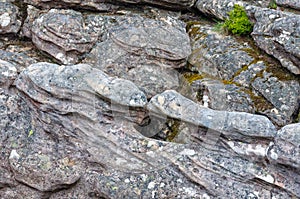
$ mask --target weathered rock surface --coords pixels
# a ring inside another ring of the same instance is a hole
[[[10,63],[14,65],[14,68],[15,66],[18,73],[19,73],[23,70],[28,66],[36,62],[36,60],[35,59],[30,57],[23,53],[15,53],[7,51],[1,50],[0,51],[0,55],[1,59]]]
[[[223,20],[228,17],[228,12],[233,9],[233,4],[239,4],[244,6],[249,17],[254,22],[254,26],[253,31],[251,34],[258,47],[262,49],[267,53],[273,56],[280,61],[281,65],[285,67],[295,74],[300,74],[299,58],[300,58],[299,50],[299,46],[300,42],[299,37],[300,34],[298,28],[299,26],[300,16],[296,14],[285,12],[264,8],[254,6],[247,2],[232,0],[225,0],[227,1],[219,0],[214,2],[203,0],[197,0],[196,6],[200,11],[206,14],[211,15]]]
[[[256,109],[250,96],[250,95],[245,92],[239,87],[233,84],[223,84],[221,81],[208,79],[198,80],[193,82],[192,85],[193,89],[201,96],[196,96],[202,100],[203,105],[205,102],[205,95],[208,99],[208,107],[215,110],[237,111],[242,112],[254,113]]]
[[[0,83],[1,87],[5,87],[8,88],[13,82],[16,79],[17,75],[17,70],[15,66],[8,62],[0,59],[0,72],[1,74],[0,79]]]
[[[300,133],[300,123],[298,123],[294,124],[288,125],[279,130],[275,139],[274,143],[271,143],[268,152],[268,159],[279,164],[288,165],[295,168],[299,171],[300,165],[299,157],[300,155],[299,144],[300,136],[299,131]]]
[[[31,29],[31,35],[33,43],[40,49],[50,54],[56,59],[60,61],[64,64],[71,64],[77,63],[80,55],[84,53],[89,51],[98,39],[98,33],[91,29],[89,27],[84,21],[84,19],[81,13],[71,10],[62,10],[52,9],[48,12],[40,15],[33,21]],[[32,21],[32,19],[27,19],[28,22]]]
[[[196,66],[198,71],[202,73],[205,73],[211,76],[228,80],[232,79],[242,68],[251,64],[254,60],[254,58],[247,54],[247,49],[251,48],[249,44],[245,43],[240,43],[232,37],[223,35],[214,31],[212,27],[206,26],[199,24],[193,24],[190,30],[194,37],[192,47],[193,51],[188,60],[192,66]]]
[[[276,4],[277,4],[284,7],[290,7],[295,9],[300,10],[300,2],[297,0],[275,0]]]
[[[278,119],[281,118],[282,122],[278,121],[279,124],[283,125],[283,124],[291,122],[292,116],[297,114],[299,109],[300,103],[300,84],[296,81],[280,81],[270,73],[264,72],[262,78],[260,77],[256,78],[251,84],[253,88],[263,95],[268,101],[272,103],[277,110],[276,113],[278,115]]]
[[[173,69],[182,67],[186,64],[186,60],[190,52],[190,45],[188,36],[185,31],[184,24],[174,18],[169,18],[168,21],[148,19],[136,16],[124,18],[124,17],[93,17],[91,16],[89,20],[100,27],[103,26],[106,33],[103,37],[104,41],[98,42],[88,55],[84,62],[91,64],[95,67],[100,69],[111,75],[115,75],[132,81],[144,91],[149,98],[167,89],[175,89],[179,87],[179,73]],[[112,24],[110,21],[116,21]]]
[[[293,75],[275,60],[256,48],[251,40],[221,34],[213,30],[211,19],[204,19],[196,13],[179,12],[159,9],[165,7],[180,10],[190,7],[194,1],[190,0],[171,1],[167,0],[73,1],[25,0],[30,4],[26,10],[24,1],[0,0],[19,7],[20,13],[8,13],[23,22],[22,31],[6,33],[0,37],[0,199],[77,198],[257,198],[300,198],[299,123],[285,125],[299,120],[299,77]],[[257,2],[249,0],[242,2],[254,23],[257,11],[272,14],[278,12],[285,16],[273,21],[269,29],[259,29],[265,32],[259,32],[269,44],[276,42],[288,50],[282,51],[282,61],[291,60],[297,50],[297,44],[292,42],[298,38],[297,30],[284,23],[292,21],[290,16],[297,16],[297,11],[292,9],[293,14],[284,12],[260,8],[270,4],[265,0]],[[236,1],[207,1],[199,0],[197,5],[203,12],[224,19]],[[275,37],[283,27],[288,38]],[[47,52],[53,58],[46,56],[41,52]],[[153,8],[142,4],[158,5]],[[275,125],[284,127],[277,131]],[[186,27],[182,20],[189,22]],[[114,10],[106,13],[97,12]],[[54,57],[60,53],[64,56]],[[186,64],[188,56],[190,64]],[[183,74],[186,80],[181,80]]]
[[[159,115],[164,115],[187,122],[194,124],[194,125],[204,127],[227,135],[232,138],[240,139],[244,136],[252,136],[270,138],[275,136],[276,130],[274,126],[266,117],[247,113],[239,112],[235,112],[217,111],[198,105],[192,101],[182,96],[174,91],[170,90],[158,95],[154,96],[151,100],[147,107],[150,111]]]
[[[160,6],[167,8],[178,9],[183,10],[189,8],[193,6],[195,0],[173,0],[175,1],[167,0],[120,0],[114,1],[106,0],[96,1],[90,0],[86,1],[76,0],[71,1],[69,0],[58,1],[58,0],[53,1],[47,0],[25,0],[25,2],[33,5],[46,8],[61,7],[69,6],[70,7],[82,7],[88,9],[95,9],[101,11],[107,11],[117,9],[120,4],[130,5],[131,4],[135,5],[138,4],[144,4],[146,3],[151,5]]]
[[[294,117],[297,113],[299,109],[299,103],[300,89],[298,79],[294,76],[280,73],[287,73],[287,71],[277,72],[280,68],[277,63],[268,63],[265,57],[258,54],[257,50],[247,42],[242,43],[232,36],[226,36],[213,30],[211,27],[195,23],[190,26],[188,31],[192,37],[192,52],[188,59],[192,70],[196,70],[200,74],[198,79],[205,78],[216,79],[230,85],[220,85],[219,88],[215,87],[212,92],[213,86],[199,87],[196,82],[191,84],[194,85],[194,92],[202,93],[205,92],[210,102],[209,107],[217,110],[238,111],[245,111],[250,113],[259,112],[271,118],[273,122],[280,126],[291,123]],[[231,86],[231,97],[223,94],[226,86],[228,90]],[[203,96],[198,96],[198,100],[203,101]],[[287,76],[285,81],[281,76]]]
[[[21,73],[16,82],[18,90],[18,95],[3,93],[0,101],[3,108],[8,108],[8,113],[1,112],[2,119],[0,124],[3,128],[1,139],[1,173],[2,186],[9,184],[9,188],[1,189],[1,194],[7,198],[22,195],[33,198],[45,197],[56,198],[72,197],[79,198],[87,198],[100,197],[109,198],[138,197],[157,198],[177,196],[181,198],[234,197],[284,197],[299,196],[297,181],[299,174],[288,171],[283,172],[272,165],[266,167],[247,158],[240,157],[231,152],[219,143],[220,136],[212,146],[212,151],[200,145],[181,145],[159,141],[143,137],[128,123],[124,120],[116,121],[99,106],[104,103],[103,99],[108,98],[119,103],[117,99],[122,98],[124,104],[131,106],[129,102],[134,91],[134,87],[125,94],[114,93],[114,97],[107,95],[108,90],[87,83],[91,81],[112,84],[113,81],[98,70],[85,65],[65,66],[43,63],[38,63],[30,66]],[[267,139],[272,138],[275,134],[274,126],[264,117],[241,113],[228,113],[227,127],[222,127],[225,132],[235,132],[240,138],[244,135]],[[186,105],[192,108],[193,103],[172,91],[164,93],[153,98],[151,104],[162,101],[161,97],[165,96],[166,102],[161,110],[171,111],[168,106],[180,101],[183,112],[179,109],[168,115],[178,118],[188,111]],[[196,110],[216,114],[214,111],[195,105]],[[13,124],[11,120],[3,118],[18,117],[19,124]],[[244,130],[242,126],[241,117],[246,120],[250,119]],[[205,124],[200,120],[205,126],[216,128],[207,121]],[[194,115],[192,121],[198,121],[200,115]],[[261,186],[264,182],[272,185],[272,190],[267,186]],[[13,172],[13,177],[7,173],[9,167]],[[92,104],[91,95],[97,96]],[[23,130],[14,131],[17,126]],[[10,103],[11,99],[19,103]],[[81,108],[77,108],[76,104],[81,104]],[[27,188],[28,184],[35,189]],[[284,190],[275,186],[284,187]],[[141,106],[140,102],[135,106]],[[22,181],[23,185],[17,183]]]
[[[19,8],[11,3],[7,2],[0,2],[0,34],[9,33],[16,33],[19,31],[21,26],[21,22],[19,18]]]
[[[255,13],[255,18],[257,22],[255,23],[253,31],[251,35],[258,46],[269,54],[273,56],[279,60],[282,66],[287,68],[292,72],[299,75],[300,73],[300,38],[300,32],[299,28],[300,24],[300,16],[298,15],[285,13],[269,9],[258,9]]]

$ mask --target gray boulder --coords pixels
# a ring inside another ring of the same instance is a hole
[[[295,14],[287,13],[282,12],[269,9],[257,9],[254,15],[257,22],[255,23],[253,31],[251,35],[258,46],[262,49],[267,53],[273,56],[280,61],[281,65],[285,67],[295,74],[300,74],[300,51],[299,47],[300,43],[299,37],[300,35],[300,31],[298,27],[300,26],[300,16]]]
[[[300,2],[297,0],[275,0],[276,4],[280,5],[280,6],[293,8],[299,10],[300,10]]]
[[[92,30],[85,24],[84,19],[81,13],[71,10],[61,10],[53,9],[48,12],[40,15],[33,21],[31,29],[31,34],[32,40],[36,47],[48,53],[58,60],[64,64],[71,64],[77,63],[80,55],[90,50],[98,38],[98,33]],[[32,21],[32,19],[28,19],[28,21]]]
[[[291,124],[286,126],[279,130],[275,139],[274,143],[271,143],[269,147],[268,154],[268,158],[269,160],[278,164],[282,164],[290,166],[296,168],[299,172],[300,166],[300,160],[299,162],[300,153],[299,144],[300,136],[299,131],[300,133],[300,123],[294,123],[296,124]]]
[[[21,25],[21,21],[19,18],[19,8],[11,3],[7,2],[0,2],[0,34],[11,33],[17,33],[20,29]]]
[[[188,59],[188,61],[191,65],[196,67],[196,70],[207,75],[226,80],[230,80],[244,67],[250,65],[254,61],[254,57],[252,57],[247,53],[246,49],[252,48],[246,43],[239,43],[236,39],[231,36],[226,36],[214,31],[212,27],[204,25],[198,24],[194,24],[191,31],[195,28],[197,28],[196,34],[192,45],[193,52],[191,54]]]
[[[202,102],[202,104],[206,103],[204,99],[207,97],[208,103],[208,107],[215,110],[237,111],[242,112],[254,113],[256,109],[251,98],[249,94],[239,87],[233,84],[223,84],[221,81],[208,79],[202,79],[193,82],[191,86],[196,93],[203,95],[198,97]]]
[[[291,13],[274,10],[271,9],[258,7],[253,5],[252,2],[248,2],[232,0],[227,0],[223,1],[219,0],[213,2],[205,0],[197,0],[196,6],[199,10],[205,14],[214,16],[224,21],[228,16],[228,12],[233,9],[234,4],[238,4],[244,6],[247,13],[250,19],[254,24],[253,32],[251,34],[258,47],[262,49],[267,53],[273,56],[280,61],[281,65],[285,67],[295,74],[300,74],[299,63],[299,32],[298,28],[300,19],[299,20],[299,15]]]
[[[275,108],[273,111],[277,116],[277,124],[283,126],[284,124],[292,122],[292,119],[299,109],[300,105],[300,83],[294,80],[286,81],[281,81],[270,73],[264,72],[263,77],[259,77],[253,80],[251,84],[253,88],[263,95],[267,100],[273,104]]]
[[[242,112],[236,112],[218,111],[203,107],[184,97],[174,91],[170,90],[162,93],[153,97],[147,106],[148,110],[158,115],[165,115],[169,117],[173,118],[212,130],[223,134],[228,137],[241,139],[245,136],[249,136],[271,138],[275,136],[276,130],[274,126],[266,117]]]
[[[258,112],[267,116],[277,125],[280,126],[293,122],[294,117],[297,113],[299,106],[299,91],[300,91],[298,79],[295,75],[291,75],[289,72],[267,57],[259,53],[257,49],[251,45],[247,41],[242,42],[232,36],[225,35],[206,25],[194,23],[190,25],[188,31],[192,38],[192,53],[189,57],[190,69],[198,72],[198,80],[193,82],[194,92],[193,96],[198,96],[197,100],[203,104],[203,96],[205,91],[210,102],[209,107],[217,110],[238,111],[242,110],[251,113]],[[231,89],[231,95],[230,99],[225,95],[221,84],[218,90],[209,83],[211,91],[208,86],[201,87],[201,81],[205,82],[202,78],[222,81],[226,84],[227,90]],[[234,100],[237,100],[235,104]]]
[[[29,198],[99,198],[150,197],[159,198],[177,196],[181,198],[259,197],[267,197],[274,196],[279,198],[300,197],[298,182],[299,174],[290,170],[283,171],[267,163],[266,166],[231,151],[227,146],[223,144],[222,137],[217,137],[216,141],[209,149],[198,144],[185,145],[160,141],[144,137],[128,122],[126,117],[122,117],[118,121],[114,116],[112,107],[108,101],[124,106],[129,106],[131,113],[139,113],[136,109],[145,105],[144,97],[138,97],[137,93],[141,94],[137,87],[127,81],[109,77],[100,71],[87,65],[62,66],[46,63],[38,63],[30,66],[21,73],[16,81],[17,90],[2,90],[0,100],[1,133],[0,142],[1,149],[0,164],[0,193],[4,198],[17,197],[21,196]],[[168,91],[153,98],[148,106],[152,105],[161,112],[177,118],[185,117],[189,121],[222,131],[226,136],[246,141],[254,135],[256,143],[264,142],[273,137],[275,133],[274,127],[265,117],[242,113],[232,113],[215,111],[201,107],[172,91]],[[223,124],[219,128],[213,125],[219,122]],[[158,105],[164,100],[162,96],[166,98],[162,106]],[[281,188],[277,186],[279,179]],[[121,90],[125,85],[127,89]],[[199,114],[193,115],[197,110]]]
[[[98,17],[90,20],[104,27],[103,30],[104,34],[101,41],[97,43],[90,53],[86,55],[85,63],[91,64],[95,67],[109,74],[133,81],[141,89],[145,92],[149,99],[156,94],[162,92],[167,89],[177,89],[179,86],[179,73],[173,69],[182,67],[186,64],[186,60],[190,52],[190,45],[188,36],[185,31],[184,24],[175,18],[171,18],[167,21],[149,19],[137,16],[119,17]],[[104,23],[101,25],[96,21],[101,21]],[[112,24],[110,21],[116,21]]]

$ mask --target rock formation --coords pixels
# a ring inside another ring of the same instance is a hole
[[[299,7],[295,1],[234,1],[181,0],[175,1],[125,0],[77,1],[1,0],[0,9],[0,199],[77,198],[246,198],[300,198],[300,102]],[[249,18],[254,26],[250,36],[237,36],[217,29],[215,21],[211,17],[224,21],[235,4],[243,5]],[[276,3],[277,10],[272,9]]]

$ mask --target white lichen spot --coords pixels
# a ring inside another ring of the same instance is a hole
[[[141,177],[144,182],[146,182],[148,176],[146,174],[142,174]]]
[[[1,15],[0,18],[0,23],[2,27],[5,27],[9,25],[11,21],[11,19],[9,15],[9,13],[5,13]]]
[[[197,193],[197,191],[190,187],[183,187],[183,189],[186,194],[187,195],[191,196],[195,196]]]
[[[126,183],[130,183],[130,180],[128,178],[123,181]]]
[[[149,147],[149,148],[156,145],[156,142],[154,141],[150,141],[152,140],[148,141],[147,147]]]
[[[179,183],[183,183],[182,179],[177,179],[178,184]]]
[[[275,180],[273,176],[269,174],[265,174],[267,175],[257,175],[256,177],[260,179],[265,181],[266,182],[271,183],[271,184],[275,182]]]
[[[203,105],[204,107],[208,107],[209,103],[209,101],[210,101],[208,96],[206,95],[204,95],[203,98]]]
[[[20,157],[20,156],[15,149],[13,149],[10,154],[9,159],[19,159]]]
[[[257,145],[254,147],[253,148],[251,144],[247,149],[247,154],[249,154],[253,153],[259,156],[265,156],[266,154],[266,152],[267,148],[262,146],[263,145]]]
[[[64,57],[63,53],[59,53],[54,57],[59,60],[60,60],[64,58]]]
[[[202,198],[205,199],[210,199],[210,196],[209,195],[205,193],[205,194],[202,195]]]
[[[160,188],[161,188],[165,187],[165,183],[160,183]]]
[[[180,115],[181,110],[181,106],[177,103],[174,101],[173,101],[169,103],[169,107],[177,113],[179,113]]]
[[[185,149],[179,153],[181,154],[179,155],[185,155],[192,156],[196,154],[196,152],[194,150],[190,149]]]
[[[273,113],[277,115],[279,114],[279,111],[275,108],[274,108],[270,110],[272,114]]]
[[[270,150],[270,155],[269,155],[271,159],[276,160],[278,159],[278,155],[274,150]]]
[[[155,183],[156,182],[152,181],[148,184],[148,189],[152,189],[155,188]]]
[[[158,95],[157,100],[160,105],[163,105],[165,101],[165,98],[163,96],[159,96]]]

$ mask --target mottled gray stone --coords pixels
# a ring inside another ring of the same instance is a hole
[[[36,6],[41,6],[46,8],[61,7],[66,7],[64,6],[73,7],[82,7],[101,11],[105,11],[114,10],[118,8],[118,5],[125,5],[125,6],[129,4],[137,5],[142,4],[148,4],[162,7],[175,9],[182,10],[189,8],[193,6],[195,0],[173,0],[175,1],[167,0],[119,0],[115,1],[105,0],[99,1],[89,0],[85,1],[77,0],[65,0],[61,1],[55,0],[56,1],[44,0],[25,0],[25,2]]]
[[[229,80],[234,77],[237,72],[241,70],[244,66],[248,66],[254,59],[244,50],[250,48],[249,44],[246,43],[242,44],[238,42],[231,36],[226,36],[214,31],[212,27],[200,25],[194,25],[193,28],[198,28],[197,33],[198,37],[196,36],[193,43],[192,48],[193,50],[191,54],[188,59],[188,62],[195,67],[200,74],[204,73],[214,77]]]
[[[0,59],[0,84],[2,88],[4,87],[8,88],[13,82],[16,79],[17,75],[17,70],[15,66],[8,62]]]
[[[80,55],[90,50],[98,38],[98,33],[93,31],[89,27],[85,25],[84,19],[81,13],[71,10],[63,10],[51,9],[50,11],[44,14],[39,15],[39,17],[34,20],[32,25],[31,34],[32,40],[37,47],[38,48],[50,54],[56,59],[60,61],[64,64],[71,64],[77,63]],[[32,21],[29,18],[28,21]]]
[[[295,9],[300,10],[300,2],[297,0],[275,0],[276,4],[277,4],[284,7],[290,7]]]
[[[0,50],[0,57],[1,59],[10,63],[14,65],[14,67],[16,67],[17,72],[20,73],[25,68],[30,65],[34,63],[36,63],[36,61],[34,58],[30,57],[27,55],[21,52],[20,53],[16,53]]]
[[[138,132],[125,119],[117,120],[107,110],[112,110],[110,105],[105,106],[104,98],[111,98],[96,87],[91,81],[98,85],[105,84],[112,84],[116,78],[110,78],[98,70],[86,65],[65,66],[43,63],[38,63],[30,66],[20,74],[16,83],[18,89],[16,94],[1,93],[0,101],[1,131],[0,143],[1,147],[0,163],[4,167],[0,171],[9,171],[4,175],[0,172],[0,176],[6,176],[0,180],[0,185],[7,187],[1,189],[0,193],[7,197],[23,195],[30,198],[71,198],[99,198],[150,197],[160,198],[176,196],[182,198],[196,198],[251,197],[258,196],[266,198],[273,196],[287,198],[294,196],[300,196],[297,181],[299,174],[290,170],[283,171],[269,164],[261,165],[250,158],[237,155],[227,148],[222,137],[217,137],[214,144],[207,148],[198,143],[186,145],[160,141],[144,137]],[[178,98],[182,99],[182,109],[187,113],[195,111],[203,111],[206,115],[196,115],[207,119],[206,126],[213,127],[209,124],[209,112],[217,119],[221,112],[223,117],[229,116],[221,133],[234,132],[240,138],[255,137],[255,143],[263,143],[273,136],[273,127],[265,117],[241,113],[230,113],[214,111],[200,107],[175,93],[171,92],[173,101],[168,104],[172,107],[177,107],[175,102]],[[115,99],[122,98],[127,104],[123,94],[115,93]],[[171,116],[184,115],[179,108]],[[277,188],[278,180],[282,183],[282,188]],[[157,99],[165,94],[153,98],[151,103]],[[28,186],[35,188],[24,189]],[[192,120],[192,116],[187,119]]]
[[[270,102],[274,105],[276,114],[282,121],[279,120],[278,123],[279,125],[283,125],[292,121],[292,117],[296,114],[299,109],[300,95],[300,86],[299,82],[293,80],[289,81],[281,81],[270,73],[264,72],[262,77],[258,77],[251,83],[252,87],[260,93]]]
[[[69,66],[60,66],[55,64],[45,63],[38,63],[30,66],[22,73],[16,83],[17,87],[23,89],[32,98],[38,100],[42,100],[35,90],[31,89],[35,87],[50,92],[56,86],[57,91],[56,95],[60,95],[62,97],[69,97],[69,99],[76,101],[76,91],[83,90],[87,93],[95,92],[102,98],[109,101],[109,102],[127,106],[138,107],[143,107],[146,103],[146,95],[141,91],[130,81],[113,77],[110,77],[101,71],[86,64],[82,64]],[[32,86],[32,88],[25,85],[21,80],[29,78]],[[70,91],[63,92],[66,88]],[[72,96],[73,92],[75,96]],[[47,100],[45,97],[43,100]],[[70,106],[65,108],[71,108]]]
[[[241,135],[246,136],[250,136],[271,138],[275,136],[276,130],[274,126],[266,117],[242,112],[236,112],[218,111],[214,110],[198,105],[192,101],[182,96],[178,93],[171,90],[169,90],[153,97],[150,102],[147,106],[148,110],[154,113],[159,115],[163,115],[193,124],[199,126],[216,131],[225,135],[231,137],[242,139]]]
[[[233,84],[223,84],[221,81],[208,79],[198,80],[193,82],[192,85],[193,89],[197,92],[202,94],[202,102],[203,100],[203,96],[207,96],[209,101],[208,103],[208,107],[215,110],[234,111],[253,113],[255,112],[255,108],[249,94],[245,93],[242,89],[237,86]]]
[[[11,3],[7,2],[0,2],[0,34],[9,33],[17,33],[19,30],[21,26],[21,21],[19,18],[19,8]]]
[[[296,74],[300,74],[299,63],[300,63],[299,58],[300,58],[299,49],[300,40],[299,39],[299,15],[291,13],[279,11],[271,9],[258,7],[251,4],[247,2],[232,0],[218,0],[213,2],[205,0],[197,0],[196,7],[202,12],[209,15],[212,15],[220,19],[225,20],[228,16],[228,12],[233,9],[233,4],[238,4],[244,6],[247,14],[254,24],[253,32],[251,34],[258,47],[262,49],[267,53],[273,56],[280,61],[281,64],[292,72]]]
[[[251,85],[252,81],[260,75],[267,67],[263,61],[257,61],[259,62],[250,65],[246,70],[242,71],[235,77],[234,77],[233,81],[240,85],[247,88],[251,87]]]
[[[146,93],[147,97],[149,98],[167,89],[177,89],[179,86],[179,73],[172,68],[178,68],[182,67],[186,64],[186,60],[190,52],[189,38],[185,31],[184,24],[175,18],[169,18],[169,21],[157,20],[149,19],[137,16],[129,17],[96,17],[90,16],[89,20],[93,23],[96,22],[98,27],[103,27],[103,32],[102,41],[98,42],[83,62],[91,64],[95,67],[111,75],[115,75],[133,81],[142,90]]]
[[[262,49],[267,53],[273,56],[280,61],[281,65],[285,67],[295,74],[300,74],[300,38],[300,17],[299,15],[268,9],[257,9],[254,16],[256,20],[252,34],[251,34],[258,47]]]
[[[185,94],[190,90],[178,81],[178,73],[173,69],[183,67],[190,51],[188,38],[185,34],[185,25],[167,12],[157,12],[157,9],[144,10],[136,9],[140,18],[131,13],[136,7],[116,11],[117,16],[86,12],[81,10],[99,6],[99,10],[115,9],[104,1],[64,1],[33,0],[32,3],[42,8],[51,7],[80,8],[82,15],[66,14],[65,19],[84,22],[78,24],[93,33],[97,33],[96,46],[99,52],[90,55],[93,66],[85,64],[71,65],[66,66],[43,62],[34,64],[37,60],[47,60],[42,56],[28,53],[31,46],[26,45],[23,37],[12,35],[1,37],[1,50],[0,84],[0,198],[8,199],[73,198],[217,198],[300,198],[299,151],[298,124],[289,125],[277,132],[273,125],[266,117],[242,112],[218,111],[203,107],[173,91],[162,91],[180,85]],[[224,37],[212,31],[205,25],[207,33],[196,36],[206,42],[204,38],[212,34],[211,49],[208,54],[204,53],[208,60],[212,57],[220,64],[226,66],[211,78],[216,80],[201,80],[207,90],[221,99],[214,98],[215,102],[222,103],[229,109],[247,110],[244,105],[226,101],[222,94],[245,104],[249,102],[248,94],[237,93],[244,90],[240,85],[252,90],[250,83],[263,77],[266,82],[265,86],[275,89],[271,98],[277,96],[282,97],[279,92],[289,95],[294,100],[298,79],[291,78],[286,82],[281,79],[275,79],[275,74],[267,73],[269,65],[258,56],[254,58],[248,44],[241,44],[232,37]],[[29,8],[22,34],[32,38],[31,31],[37,18],[47,15],[50,11]],[[161,125],[167,123],[173,132],[172,139],[161,141],[156,137],[150,138],[143,136],[165,130],[165,125]],[[58,38],[64,34],[58,27],[52,34],[58,33],[51,42],[62,43],[65,49],[78,48],[73,42],[65,44]],[[178,1],[148,1],[153,5],[157,3],[177,9]],[[192,38],[193,51],[203,46],[196,38]],[[136,5],[147,1],[133,0],[124,0],[120,5],[126,2]],[[224,81],[225,85],[221,84],[222,72],[228,81]],[[152,98],[148,105],[147,99],[159,92],[164,92]],[[149,33],[167,38],[147,37]],[[82,52],[77,51],[76,56],[81,55],[85,58],[86,51]],[[183,10],[190,1],[181,1]],[[221,49],[231,52],[221,57]],[[124,79],[107,75],[102,70],[111,75],[116,75]],[[290,106],[296,105],[284,98]],[[209,1],[210,5],[216,5],[216,1]],[[139,132],[141,126],[147,132]],[[56,26],[47,26],[47,31]],[[234,81],[237,85],[226,85]],[[215,108],[223,108],[215,103]],[[217,9],[229,9],[221,6]],[[233,47],[233,51],[225,46]],[[233,66],[234,72],[229,70]],[[282,87],[289,89],[282,91]],[[293,87],[295,93],[290,92]]]
[[[283,127],[283,128],[279,130],[275,139],[274,143],[271,143],[268,152],[268,156],[269,160],[278,164],[288,165],[295,168],[299,171],[300,167],[300,150],[299,146],[300,140],[300,123],[294,123],[296,124],[291,124]]]

